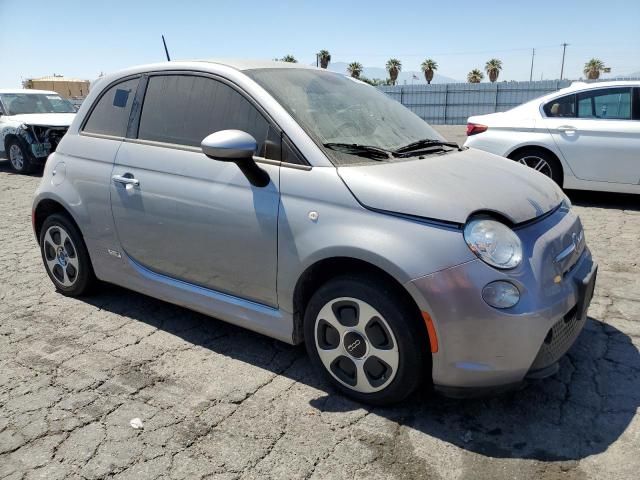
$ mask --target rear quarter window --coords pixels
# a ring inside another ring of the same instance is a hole
[[[116,84],[108,88],[100,98],[96,102],[89,115],[83,129],[84,132],[121,137],[125,137],[132,105],[135,96],[139,78],[134,78]]]
[[[547,117],[570,117],[568,118],[576,117],[576,94],[572,94],[562,97],[556,98],[545,104],[543,108],[544,112]]]

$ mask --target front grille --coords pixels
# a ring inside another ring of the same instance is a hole
[[[547,334],[541,347],[531,367],[531,370],[538,370],[549,366],[558,361],[569,349],[573,344],[581,331],[586,321],[586,315],[581,318],[577,318],[577,306],[570,310],[567,314],[551,327]]]

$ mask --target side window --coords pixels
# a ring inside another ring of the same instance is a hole
[[[555,99],[544,105],[543,109],[547,117],[576,117],[575,106],[576,96],[573,94]]]
[[[578,116],[582,118],[613,119],[631,120],[631,88],[611,88],[609,89],[602,89],[586,92],[578,93]]]
[[[281,158],[279,136],[275,130],[257,109],[239,93],[224,83],[206,77],[183,75],[150,76],[146,92],[139,125],[138,138],[148,140],[192,146],[199,146],[204,138],[210,134],[221,130],[236,129],[245,131],[255,138],[258,145],[257,156],[278,160]]]
[[[99,98],[83,128],[84,132],[94,133],[121,137],[125,137],[127,129],[131,108],[136,92],[139,79],[135,78],[117,84],[111,87]]]
[[[306,162],[302,160],[302,158],[300,155],[287,138],[287,139],[283,140],[282,145],[282,162],[301,165],[306,165]]]
[[[634,94],[633,117],[634,120],[640,120],[640,87],[637,87],[633,89]]]

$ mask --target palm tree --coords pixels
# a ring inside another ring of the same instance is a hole
[[[331,60],[331,56],[329,51],[324,49],[319,52],[318,51],[317,55],[319,59],[320,65],[321,68],[325,69],[329,66],[328,65]]]
[[[438,64],[432,59],[425,59],[421,65],[421,69],[424,73],[426,81],[430,84],[434,76],[434,72],[438,69]]]
[[[489,78],[492,83],[496,81],[502,68],[502,61],[498,59],[494,58],[488,61],[485,66],[485,70],[489,76]]]
[[[585,63],[584,69],[583,71],[587,78],[591,80],[599,79],[601,72],[605,71],[605,67],[604,62],[597,58],[593,58]]]
[[[401,62],[397,59],[393,58],[388,60],[386,64],[386,68],[389,73],[390,78],[392,85],[395,85],[397,81],[398,75],[402,68]]]
[[[467,76],[467,81],[470,83],[480,83],[481,81],[484,77],[483,73],[478,69],[472,69]]]
[[[297,63],[297,61],[293,55],[289,54],[286,55],[279,60],[281,61],[291,63]]]
[[[363,70],[363,65],[358,62],[353,62],[348,65],[347,70],[351,77],[358,79]]]

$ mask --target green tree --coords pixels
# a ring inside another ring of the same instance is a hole
[[[593,58],[586,62],[583,71],[588,79],[594,80],[599,78],[601,73],[606,69],[604,62],[597,58]]]
[[[434,73],[438,68],[437,62],[432,59],[425,59],[421,65],[421,69],[423,72],[426,80],[429,85],[434,78]]]
[[[328,66],[331,60],[331,56],[329,51],[324,49],[319,51],[317,55],[319,59],[320,67],[324,69],[326,69]]]
[[[292,55],[288,54],[286,55],[279,60],[281,61],[291,63],[297,63],[297,59]]]
[[[363,65],[358,62],[353,62],[348,65],[347,70],[349,74],[351,77],[359,79],[361,74],[363,70]]]
[[[468,73],[467,77],[467,81],[470,83],[480,83],[484,77],[483,73],[478,69],[474,69]]]
[[[396,84],[399,73],[401,71],[402,67],[400,60],[394,58],[390,58],[386,64],[386,68],[389,73],[389,75],[392,85]]]
[[[360,75],[359,80],[364,82],[370,85],[375,86],[389,85],[391,82],[387,79],[374,78],[370,79],[366,77]]]
[[[485,70],[488,75],[491,82],[495,82],[498,78],[499,74],[502,69],[502,61],[498,59],[493,58],[488,61],[485,66]]]

